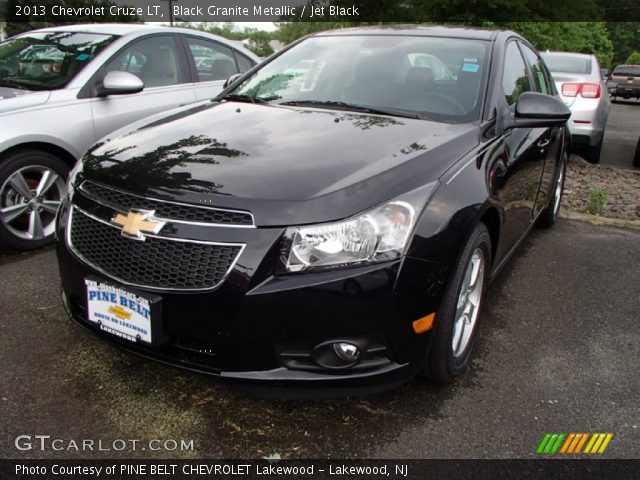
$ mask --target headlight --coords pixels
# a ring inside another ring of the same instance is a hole
[[[284,236],[291,241],[285,269],[290,272],[297,272],[310,269],[392,260],[401,256],[405,248],[418,216],[438,183],[434,182],[356,216],[339,222],[310,226],[289,228]]]
[[[74,186],[76,179],[77,175],[82,171],[83,167],[83,162],[80,158],[76,163],[72,169],[69,173],[66,186],[67,193],[67,198],[70,198],[74,191]]]

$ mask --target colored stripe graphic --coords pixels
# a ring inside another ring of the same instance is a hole
[[[562,433],[546,433],[536,451],[539,454],[553,454],[557,453],[564,454],[578,454],[582,453],[589,454],[602,454],[606,449],[613,436],[613,433],[572,433],[568,434]],[[586,447],[583,449],[586,442]]]

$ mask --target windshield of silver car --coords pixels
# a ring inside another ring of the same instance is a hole
[[[4,86],[32,90],[49,90],[62,88],[86,66],[98,53],[115,40],[118,36],[76,32],[35,32],[14,38],[0,44],[0,86]]]
[[[490,42],[455,38],[390,35],[346,35],[312,37],[304,40],[265,65],[226,96],[227,99],[250,100],[255,102],[321,108],[368,111],[372,113],[404,116],[456,123],[479,120],[483,88],[486,82]]]

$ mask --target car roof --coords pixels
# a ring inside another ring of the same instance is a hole
[[[502,30],[458,27],[448,27],[408,24],[410,25],[377,26],[369,27],[358,27],[318,32],[310,36],[330,36],[353,35],[391,35],[414,36],[426,36],[473,39],[478,40],[494,40],[498,33],[503,32]],[[510,32],[517,36],[517,34]]]
[[[45,28],[35,30],[35,32],[73,32],[98,33],[116,35],[125,35],[134,32],[143,31],[148,32],[156,30],[159,31],[173,31],[170,27],[155,26],[151,25],[134,23],[129,24],[107,23],[96,23],[94,24],[77,24]]]
[[[543,55],[556,56],[560,56],[576,58],[587,58],[591,59],[595,56],[592,54],[588,54],[571,52],[549,51],[542,51],[544,52],[539,52]]]

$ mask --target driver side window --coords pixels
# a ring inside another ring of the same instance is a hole
[[[511,41],[507,46],[505,54],[504,67],[502,82],[503,91],[507,102],[510,105],[515,104],[520,95],[525,92],[532,90],[530,84],[528,74],[524,60],[515,41]]]

